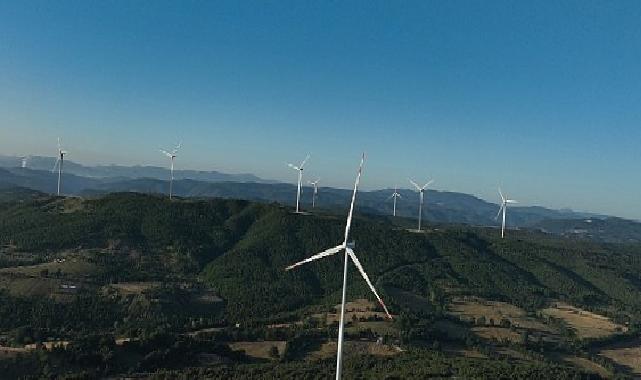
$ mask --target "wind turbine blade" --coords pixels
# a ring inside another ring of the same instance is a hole
[[[499,186],[498,191],[499,192],[502,202],[505,203],[505,198],[502,192],[500,187]]]
[[[345,247],[347,252],[362,276],[370,288],[385,311],[385,312],[390,320],[392,317],[389,312],[386,306],[374,287],[365,271],[364,270],[360,262],[351,248]]]
[[[345,234],[345,243],[347,243],[348,236],[350,231],[352,218],[356,195],[362,173],[364,163],[365,155],[363,152],[362,156],[357,175],[355,182],[352,199],[346,225]]]
[[[165,150],[161,149],[159,149],[159,151],[168,157],[170,157],[171,159],[172,155],[172,154]]]
[[[53,173],[58,165],[60,161],[60,157],[58,157],[51,171]]]
[[[504,202],[514,204],[519,202],[515,200],[509,200],[509,199]]]
[[[288,166],[293,169],[296,170],[300,170],[300,168],[299,167],[294,165],[290,163],[289,162]]]
[[[416,189],[420,191],[421,189],[421,187],[415,182],[411,179],[409,179],[409,182],[414,186],[415,186]]]
[[[179,149],[181,148],[182,142],[181,140],[172,151],[172,154],[176,154]]]
[[[500,215],[503,209],[504,205],[502,203],[500,207],[500,208],[495,218],[495,220],[498,220],[498,218]]]
[[[62,150],[61,149],[61,145],[59,136],[57,139],[57,143],[58,151]]]
[[[299,167],[300,167],[301,170],[309,159],[310,157],[309,153],[306,157],[301,163]]]
[[[287,269],[284,270],[290,270],[301,265],[311,262],[324,257],[330,256],[335,254],[341,250],[345,247],[343,244],[340,245],[322,252],[312,256],[306,259],[296,263],[285,268]]]
[[[422,188],[422,189],[426,189],[428,186],[434,182],[434,180],[429,180]]]

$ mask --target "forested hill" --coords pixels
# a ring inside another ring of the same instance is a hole
[[[228,302],[227,313],[235,318],[267,318],[317,302],[335,302],[340,281],[339,258],[330,258],[289,273],[282,270],[289,264],[339,243],[344,226],[344,215],[295,215],[286,207],[232,200],[199,200],[185,199],[170,201],[164,197],[135,194],[112,194],[96,199],[42,197],[20,203],[1,203],[0,242],[14,245],[23,250],[47,253],[67,249],[98,249],[121,245],[148,255],[172,254],[170,273],[202,271],[203,278],[214,286]],[[382,289],[398,288],[421,294],[440,293],[446,288],[454,288],[462,292],[508,301],[529,309],[539,307],[552,298],[568,300],[578,305],[605,310],[617,304],[619,317],[641,314],[641,251],[638,246],[623,246],[564,240],[540,233],[523,231],[508,231],[508,240],[499,240],[497,230],[454,226],[434,229],[420,235],[398,227],[387,220],[373,220],[357,215],[352,233],[363,264]],[[354,295],[368,295],[363,282],[352,272],[350,292]]]
[[[276,183],[240,182],[232,179],[222,180],[203,180],[201,175],[179,179],[174,182],[174,194],[185,197],[213,197],[239,199],[263,202],[275,202],[291,206],[295,200],[296,188],[293,184]],[[440,223],[462,223],[481,226],[499,225],[495,217],[499,206],[468,194],[452,192],[428,190],[424,218],[430,221]],[[62,183],[62,193],[68,195],[96,196],[116,192],[132,192],[162,194],[168,191],[168,183],[164,179],[152,178],[134,178],[118,176],[110,177],[87,177],[65,172]],[[56,175],[46,171],[18,168],[0,168],[0,187],[19,186],[51,194],[56,192]],[[542,207],[512,207],[509,212],[508,225],[515,227],[532,227],[548,219],[579,220],[592,217],[603,218],[594,215],[566,210],[553,210]],[[389,216],[392,212],[393,203],[389,198],[393,190],[361,191],[359,198],[362,211],[367,214]],[[327,210],[340,210],[346,208],[350,198],[350,190],[322,187],[319,191],[317,206]],[[412,190],[401,189],[402,198],[397,201],[397,215],[407,217],[415,218],[417,214],[418,194]],[[304,186],[301,203],[304,209],[311,208],[312,189]]]
[[[64,198],[18,189],[0,191],[0,371],[11,378],[97,378],[130,375],[161,378],[327,378],[335,351],[336,321],[335,306],[340,298],[342,262],[340,254],[285,272],[286,266],[342,242],[346,210],[299,215],[286,206],[237,200],[177,198],[122,192],[95,198]],[[385,321],[363,279],[350,264],[347,297],[357,305],[348,307],[346,379],[371,377],[375,365],[377,378],[459,377],[464,378],[598,378],[605,373],[627,374],[630,370],[605,356],[606,345],[638,340],[641,317],[641,246],[576,241],[538,232],[510,230],[503,241],[497,229],[427,224],[423,234],[409,231],[406,220],[364,216],[359,201],[353,227],[356,254],[395,318]],[[69,344],[67,349],[33,352],[30,343]],[[590,318],[588,327],[573,324],[579,316]],[[23,353],[20,357],[3,356],[17,351]]]

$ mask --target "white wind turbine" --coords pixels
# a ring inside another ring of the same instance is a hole
[[[166,151],[167,150],[160,149],[161,152],[170,159],[170,177],[169,192],[169,196],[170,200],[172,199],[173,191],[174,169],[174,163],[176,156],[177,158],[177,153],[181,146],[181,142],[179,142],[174,149],[170,152]]]
[[[315,202],[317,197],[318,191],[318,184],[320,180],[320,178],[318,178],[314,181],[308,181],[308,185],[309,184],[313,186],[312,204],[312,208],[315,208]]]
[[[419,193],[420,194],[419,207],[418,223],[418,227],[417,231],[421,231],[421,224],[423,211],[424,197],[425,190],[426,190],[428,186],[434,182],[433,180],[428,181],[425,185],[421,187],[417,183],[410,179],[410,183],[414,186]]]
[[[306,155],[308,156],[302,161],[300,165],[297,166],[290,163],[288,166],[293,169],[298,171],[297,195],[296,202],[296,213],[300,212],[299,206],[301,194],[302,179],[303,171],[304,166],[310,157],[310,155]]]
[[[397,186],[395,186],[394,191],[394,193],[389,197],[387,199],[393,198],[393,215],[395,218],[396,214],[396,208],[397,198],[401,198],[401,194],[397,192],[399,191],[398,190]]]
[[[27,168],[28,161],[30,157],[28,156],[23,156],[19,157],[21,161],[21,168]]]
[[[68,152],[62,149],[60,141],[60,138],[58,138],[58,154],[57,159],[52,170],[52,174],[55,170],[57,166],[58,168],[57,194],[58,196],[60,195],[61,187],[61,177],[63,170],[64,157]]]
[[[365,157],[363,153],[358,171],[354,187],[352,199],[347,219],[345,230],[344,239],[341,244],[287,267],[286,270],[290,270],[303,264],[311,262],[321,258],[333,255],[345,249],[344,262],[341,311],[338,342],[336,380],[341,379],[343,341],[346,295],[348,261],[348,257],[351,259],[387,314],[388,318],[392,319],[390,313],[375,289],[353,250],[354,244],[353,242],[348,243],[355,201]]]
[[[506,214],[507,206],[508,204],[512,204],[519,203],[515,200],[507,199],[503,194],[500,188],[500,186],[498,190],[501,198],[501,201],[500,208],[494,220],[498,220],[499,214],[500,216],[502,212],[502,219],[501,238],[504,238],[505,233],[506,219]]]

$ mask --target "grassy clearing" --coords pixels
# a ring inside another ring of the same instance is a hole
[[[110,287],[118,291],[122,295],[139,294],[147,290],[155,288],[160,287],[160,282],[153,281],[151,282],[124,282],[108,285]]]
[[[386,314],[381,311],[376,311],[377,304],[366,299],[357,299],[346,303],[346,311],[345,315],[346,321],[350,322],[354,320],[354,316],[358,321],[362,318],[367,319],[377,319],[381,321],[387,321],[388,319]],[[334,306],[334,313],[318,314],[314,314],[313,317],[319,320],[325,320],[328,325],[340,321],[340,312],[341,304]]]
[[[362,341],[345,341],[343,351],[345,355],[350,356],[366,355],[385,356],[390,356],[395,355],[401,352],[398,348],[383,344],[377,344],[376,342]],[[337,348],[337,342],[327,342],[322,345],[319,350],[310,353],[307,358],[310,360],[314,360],[323,359],[336,356]]]
[[[94,274],[98,267],[86,261],[82,256],[74,254],[68,254],[54,259],[50,262],[34,265],[6,268],[0,269],[0,274],[18,274],[28,276],[38,276],[44,271],[53,274],[60,272],[61,275],[66,275],[77,276]]]
[[[45,278],[31,277],[18,278],[10,279],[6,277],[0,277],[0,288],[6,289],[12,296],[25,297],[49,297],[60,291],[63,280]]]
[[[585,372],[590,373],[597,374],[603,378],[608,379],[612,377],[612,373],[611,373],[602,366],[591,361],[585,358],[574,356],[564,356],[562,360]]]
[[[599,354],[612,360],[618,364],[629,368],[632,373],[638,376],[641,376],[641,346],[637,346],[621,347],[617,347],[605,349],[599,352]]]
[[[548,308],[542,310],[542,314],[562,320],[570,327],[575,330],[579,338],[598,338],[610,336],[615,334],[622,333],[627,331],[627,327],[615,323],[608,318],[604,316],[584,310],[562,302],[555,302]]]
[[[543,333],[554,334],[555,332],[552,328],[533,317],[528,315],[526,311],[519,307],[505,302],[487,300],[479,297],[458,297],[453,299],[449,306],[449,313],[464,321],[473,322],[483,316],[488,324],[492,319],[495,325],[499,325],[502,319],[508,319],[511,325],[515,327],[542,332]]]
[[[481,338],[488,340],[491,340],[503,343],[503,342],[518,343],[520,342],[521,337],[519,332],[512,330],[508,328],[492,327],[473,327],[471,330],[474,334]]]
[[[398,335],[398,331],[393,325],[388,322],[384,321],[376,322],[378,321],[364,322],[359,321],[354,324],[350,327],[345,328],[347,333],[357,333],[360,331],[370,330],[380,336],[388,335],[393,336]]]
[[[459,356],[468,358],[487,359],[487,356],[476,350],[468,348],[464,346],[455,344],[444,344],[441,349],[441,351],[450,355]]]
[[[278,359],[271,356],[270,352],[273,346],[277,348],[279,357],[282,356],[285,351],[286,345],[286,341],[261,341],[259,342],[233,342],[228,344],[230,348],[235,351],[244,351],[246,355],[252,357],[262,359],[267,359],[271,360]]]

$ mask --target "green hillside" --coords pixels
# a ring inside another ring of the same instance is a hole
[[[331,371],[331,343],[336,334],[333,307],[340,299],[342,256],[338,255],[286,272],[285,266],[342,242],[344,214],[295,215],[286,207],[232,200],[169,200],[163,197],[124,193],[92,199],[47,197],[35,194],[18,198],[12,193],[0,203],[0,346],[20,348],[36,342],[67,341],[70,347],[37,354],[27,349],[19,360],[0,353],[0,367],[15,375],[64,374],[110,375],[161,371],[171,378],[199,374],[215,378],[231,371],[255,378],[313,376],[311,371]],[[353,266],[349,272],[348,299],[364,301],[349,314],[348,339],[372,363],[381,358],[379,374],[411,379],[400,367],[415,362],[414,376],[455,376],[523,378],[567,378],[632,374],[635,370],[604,350],[615,344],[636,344],[641,313],[641,246],[575,241],[529,231],[508,231],[508,239],[500,240],[496,230],[460,226],[432,227],[420,234],[404,229],[405,221],[356,216],[353,233],[357,255],[396,319],[385,322],[368,289]],[[373,378],[358,361],[350,361],[351,378]],[[236,346],[248,347],[244,353],[231,350]],[[33,372],[24,372],[30,362],[35,361]]]

